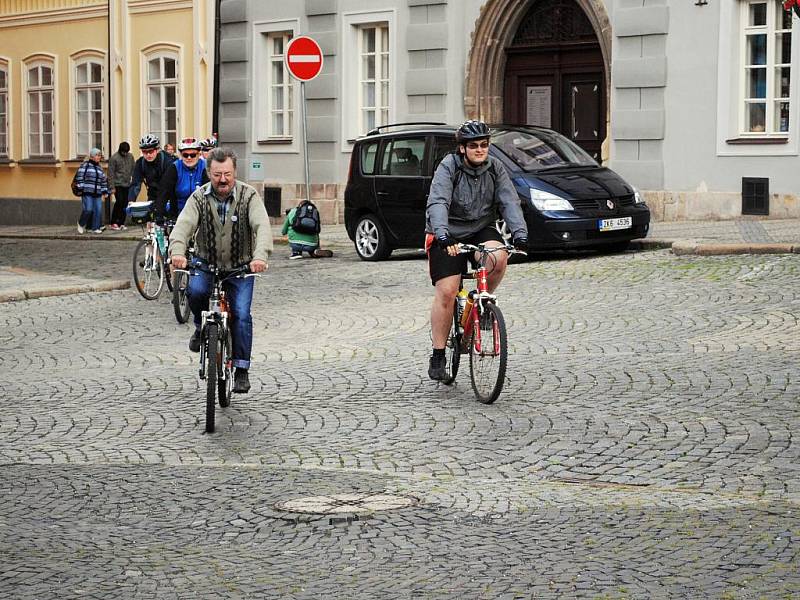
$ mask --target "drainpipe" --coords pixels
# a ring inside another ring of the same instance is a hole
[[[220,12],[221,0],[216,0],[215,4],[214,31],[214,64],[213,75],[214,79],[213,84],[212,111],[212,133],[218,137],[219,129],[219,111],[220,67],[221,63],[220,56],[221,24]]]
[[[111,57],[112,53],[111,38],[111,29],[112,25],[111,14],[111,4],[112,0],[107,0],[107,69],[106,74],[107,82],[108,122],[108,149],[106,153],[106,162],[110,159],[113,147],[112,142],[112,68]],[[111,206],[110,195],[107,195],[104,202],[104,208],[105,222],[108,224],[111,220]]]

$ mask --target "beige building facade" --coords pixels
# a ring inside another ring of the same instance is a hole
[[[70,179],[92,146],[101,148],[107,158],[116,151],[121,141],[128,141],[138,158],[137,140],[148,131],[173,144],[183,136],[206,137],[212,134],[213,106],[215,0],[4,0],[0,5],[0,224],[57,224],[75,222],[81,204],[70,192]]]

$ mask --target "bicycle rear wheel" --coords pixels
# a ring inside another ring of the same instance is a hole
[[[501,393],[505,377],[507,362],[507,337],[504,319],[499,307],[490,303],[485,303],[480,314],[480,331],[473,331],[470,343],[470,374],[473,390],[478,400],[483,403],[490,404],[494,402]]]
[[[219,403],[221,407],[228,407],[230,404],[233,382],[233,370],[231,366],[232,340],[230,330],[225,330],[220,343],[220,369],[218,375],[218,393]]]
[[[150,239],[142,239],[137,245],[133,255],[132,265],[134,282],[139,293],[147,300],[155,300],[159,295],[163,287],[165,275],[162,262],[159,259],[158,252]]]
[[[448,356],[447,355],[446,369],[447,377],[441,381],[446,385],[452,385],[456,378],[460,364],[461,346],[461,340],[462,336],[459,332],[458,309],[458,304],[456,300],[453,311],[453,318],[450,332],[447,341],[446,349]]]
[[[206,417],[205,432],[212,433],[215,429],[215,422],[216,398],[219,354],[218,325],[215,323],[209,323],[206,327],[207,338],[206,367],[206,382],[207,386],[206,401]]]
[[[190,313],[190,308],[186,291],[188,287],[189,277],[187,273],[182,273],[174,272],[173,291],[173,297],[172,301],[175,315],[177,321],[182,324],[188,321]]]

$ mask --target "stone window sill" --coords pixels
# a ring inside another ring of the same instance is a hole
[[[726,139],[726,143],[732,145],[743,145],[747,144],[758,145],[773,145],[788,144],[788,137],[739,137],[739,138]]]
[[[257,144],[262,145],[290,145],[294,142],[292,138],[273,138],[271,139],[257,140]]]
[[[17,161],[20,166],[58,166],[62,163],[60,160],[53,158],[30,158]]]

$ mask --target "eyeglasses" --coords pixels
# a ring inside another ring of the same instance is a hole
[[[470,142],[466,144],[466,147],[471,150],[475,150],[479,148],[482,149],[487,149],[490,145],[489,141],[484,141],[479,143],[475,142]]]
[[[181,157],[182,156],[184,158],[196,158],[198,155],[198,153],[182,153]]]
[[[142,149],[142,153],[145,154],[149,154],[156,153],[158,150],[158,148],[149,148],[145,149]]]

